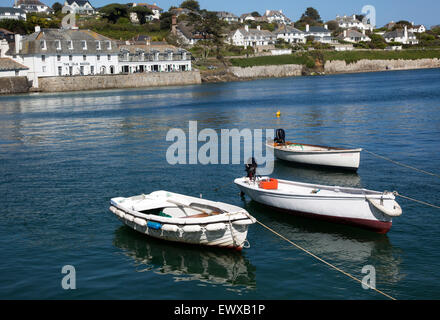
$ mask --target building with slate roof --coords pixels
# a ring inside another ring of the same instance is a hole
[[[85,15],[91,15],[95,14],[96,10],[95,9],[88,0],[65,0],[63,10],[63,12],[70,13],[80,14]]]
[[[26,21],[26,12],[22,9],[18,8],[4,7],[0,7],[0,20],[7,19],[21,20]]]

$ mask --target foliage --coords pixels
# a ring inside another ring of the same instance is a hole
[[[153,14],[153,13],[149,8],[142,6],[135,6],[137,7],[132,7],[128,10],[131,12],[136,13],[138,20],[140,24],[145,24],[146,22],[146,17]]]
[[[121,18],[129,18],[129,8],[127,5],[123,4],[114,3],[105,6],[99,9],[99,12],[104,16],[102,17],[106,19],[110,22],[115,23]]]
[[[60,13],[63,7],[63,5],[61,3],[57,2],[55,2],[52,6],[53,11],[54,9],[55,14]]]
[[[199,1],[193,0],[185,0],[180,4],[180,8],[183,8],[195,11],[200,11],[200,6],[198,2]]]
[[[310,19],[314,21],[322,23],[322,21],[318,11],[314,8],[312,7],[308,7],[305,12],[302,16],[300,20],[305,20]]]

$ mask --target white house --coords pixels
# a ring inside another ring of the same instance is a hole
[[[162,14],[163,10],[162,8],[158,7],[156,3],[152,4],[142,3],[132,3],[131,6],[134,7],[138,6],[142,7],[146,7],[152,11],[152,15],[147,16],[146,19],[147,21],[158,20],[160,19],[160,15]],[[130,18],[132,22],[139,22],[138,18],[136,13],[132,12],[130,14]]]
[[[373,31],[374,27],[370,24],[359,20],[356,17],[356,15],[348,16],[344,15],[342,17],[338,15],[335,20],[337,21],[340,28],[345,29],[351,29],[368,30]]]
[[[338,39],[348,42],[354,43],[363,42],[370,42],[371,40],[365,33],[365,29],[361,32],[354,30],[348,29],[350,30],[344,30],[338,37]]]
[[[266,10],[265,14],[263,16],[267,22],[271,23],[274,22],[278,24],[289,24],[292,22],[291,21],[288,17],[283,14],[282,10]]]
[[[290,43],[306,43],[306,33],[300,30],[288,25],[283,25],[275,31],[276,38],[278,39],[282,39],[287,42]]]
[[[411,25],[408,29],[408,32],[417,33],[422,33],[426,32],[426,27],[423,25],[414,25],[414,22],[412,22],[412,27]]]
[[[276,36],[271,32],[267,30],[262,30],[258,25],[256,29],[250,29],[246,24],[244,27],[231,32],[228,36],[226,40],[229,43],[236,46],[244,46],[245,48],[250,47],[258,47],[267,46],[273,44],[276,40]]]
[[[190,71],[192,70],[191,55],[188,51],[167,44],[159,45],[152,44],[154,45],[124,45],[120,46],[119,60],[120,72],[123,73],[134,73],[157,72],[179,72]]]
[[[219,19],[220,20],[224,21],[230,24],[231,23],[236,23],[240,21],[239,17],[232,13],[223,11],[218,11],[220,12],[216,12],[216,14]]]
[[[37,26],[35,32],[26,36],[16,35],[15,43],[13,44],[8,52],[8,56],[12,57],[15,61],[29,68],[27,77],[33,82],[33,87],[38,87],[38,77],[64,76],[106,74],[114,74],[119,72],[118,55],[119,51],[115,41],[89,30],[41,29]]]
[[[318,26],[312,26],[306,25],[305,37],[311,37],[316,41],[321,43],[325,43],[329,44],[334,42],[334,41],[331,35],[332,31],[328,30],[328,26],[326,24],[324,27]]]
[[[413,32],[409,32],[407,26],[405,26],[404,29],[397,29],[393,31],[386,32],[383,36],[386,42],[388,43],[393,42],[397,42],[403,44],[410,44],[415,45],[413,44],[418,44],[418,40],[414,34]]]
[[[22,9],[27,13],[51,13],[53,10],[48,6],[38,0],[15,0],[14,2],[14,6],[12,7]]]
[[[22,9],[18,8],[4,7],[0,7],[0,20],[7,19],[21,20],[26,21],[26,12]]]
[[[63,10],[63,12],[69,12],[69,13],[93,15],[96,11],[95,9],[88,0],[65,0]]]

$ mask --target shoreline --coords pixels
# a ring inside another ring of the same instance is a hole
[[[406,60],[362,60],[352,63],[347,63],[341,60],[328,61],[318,68],[310,69],[302,65],[289,64],[246,67],[228,67],[220,70],[208,71],[200,71],[196,69],[192,71],[177,73],[163,73],[141,74],[88,76],[39,78],[40,88],[24,87],[22,78],[16,88],[17,79],[22,77],[9,77],[0,78],[3,84],[10,85],[10,88],[1,88],[0,96],[6,96],[18,94],[93,91],[119,89],[130,89],[187,85],[194,85],[206,83],[219,83],[249,81],[263,79],[309,76],[363,73],[394,71],[401,71],[425,69],[435,69],[440,68],[440,58],[428,59]]]

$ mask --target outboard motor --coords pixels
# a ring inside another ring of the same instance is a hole
[[[247,173],[247,177],[251,180],[255,180],[256,176],[256,170],[258,165],[257,164],[255,160],[255,158],[251,157],[253,158],[249,159],[245,166],[245,170]]]
[[[277,129],[276,132],[274,140],[275,143],[284,144],[285,144],[285,131],[282,129]]]

